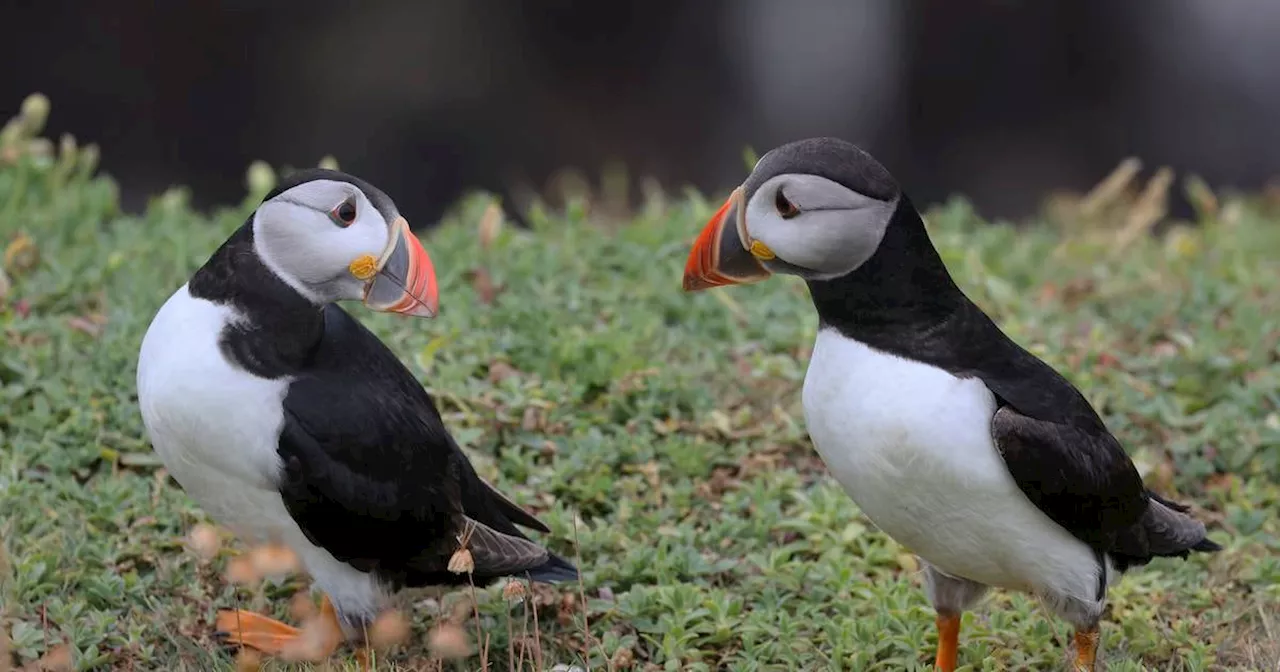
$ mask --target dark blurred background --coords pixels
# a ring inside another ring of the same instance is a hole
[[[1198,173],[1214,186],[1257,189],[1280,170],[1280,3],[1273,0],[980,1],[938,0],[439,0],[412,2],[174,2],[6,0],[0,93],[4,113],[13,113],[28,92],[43,91],[54,103],[49,130],[102,146],[105,169],[121,183],[126,208],[137,208],[170,185],[189,185],[200,207],[240,200],[249,161],[306,167],[333,153],[344,168],[383,186],[417,225],[428,224],[468,188],[503,192],[520,183],[541,191],[555,170],[572,165],[594,178],[609,161],[622,161],[632,176],[652,176],[668,187],[724,191],[744,178],[743,146],[760,150],[804,136],[835,134],[861,144],[884,162],[922,204],[964,192],[988,216],[1022,218],[1056,188],[1087,190],[1127,155],[1141,158],[1147,175],[1160,165]]]

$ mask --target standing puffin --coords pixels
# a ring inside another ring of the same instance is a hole
[[[391,200],[373,185],[341,172],[317,169],[295,173],[267,195],[255,212],[159,310],[142,341],[137,372],[138,401],[148,436],[169,472],[211,516],[247,541],[289,546],[325,597],[321,613],[350,638],[358,638],[398,588],[467,584],[469,577],[447,571],[449,560],[464,540],[475,564],[470,580],[482,586],[506,574],[553,582],[578,578],[574,566],[521,534],[516,524],[548,533],[548,527],[483,482],[447,430],[428,393],[380,340],[334,302],[359,299],[371,309],[421,317],[433,317],[439,305],[433,263]],[[278,656],[300,637],[299,629],[244,611],[220,611],[215,627],[227,642]],[[324,648],[330,654],[340,641],[333,636]]]
[[[1075,627],[1075,670],[1093,670],[1107,586],[1129,567],[1147,564],[1153,557],[1220,550],[1186,509],[1146,489],[1133,463],[1082,394],[1055,370],[1013,342],[957,287],[931,242],[919,214],[886,169],[860,148],[838,139],[816,138],[789,143],[766,154],[700,233],[690,253],[682,282],[686,291],[759,281],[776,272],[804,278],[820,321],[802,393],[807,430],[822,459],[850,497],[876,526],[922,559],[928,597],[937,612],[939,670],[954,670],[961,612],[973,606],[990,586],[1030,592]]]

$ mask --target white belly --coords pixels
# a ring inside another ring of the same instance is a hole
[[[335,605],[350,612],[373,611],[381,594],[372,577],[336,560],[330,553],[311,544],[287,511],[273,481],[282,468],[276,445],[282,422],[282,403],[290,381],[261,379],[231,365],[220,353],[218,341],[222,327],[236,316],[230,308],[192,297],[184,285],[168,300],[154,318],[142,342],[137,373],[138,399],[143,421],[152,444],[167,469],[188,495],[209,515],[248,543],[278,542],[291,546],[321,589],[328,593]]]
[[[1097,587],[1097,563],[1092,551],[1037,508],[1021,493],[995,448],[989,430],[996,406],[994,396],[979,379],[960,379],[941,369],[882,353],[827,328],[819,331],[804,384],[803,401],[808,431],[822,459],[850,497],[878,528],[943,572],[987,585],[1090,600]]]
[[[170,473],[208,514],[251,542],[279,536],[281,525],[292,523],[271,480],[281,467],[275,444],[282,422],[281,408],[288,381],[261,379],[232,367],[221,355],[217,342],[222,328],[234,315],[231,309],[191,297],[184,286],[167,301],[153,320],[142,342],[137,373],[139,406],[151,443]]]

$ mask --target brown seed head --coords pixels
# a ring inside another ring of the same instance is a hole
[[[341,642],[343,636],[334,620],[317,615],[306,620],[302,625],[298,637],[288,642],[281,652],[281,659],[292,661],[318,662],[328,657]]]
[[[191,528],[186,541],[187,545],[196,555],[205,560],[209,560],[216,556],[220,547],[220,540],[217,530],[212,525],[201,523]]]
[[[299,570],[299,562],[295,553],[287,547],[279,544],[271,544],[253,548],[249,555],[255,570],[261,577],[281,578]]]
[[[316,611],[314,602],[309,592],[310,591],[302,590],[292,596],[289,609],[291,617],[296,621],[300,622],[305,621],[309,618],[314,615]]]
[[[224,578],[227,582],[238,585],[252,585],[257,583],[261,578],[261,574],[257,572],[251,559],[245,556],[238,556],[228,560],[224,574]]]
[[[380,615],[371,625],[368,632],[368,641],[370,646],[375,649],[388,649],[402,644],[408,637],[410,633],[410,624],[403,614],[397,611],[387,611]]]
[[[504,598],[509,601],[517,602],[523,600],[526,594],[526,589],[523,583],[516,580],[509,580],[504,586],[502,593]]]
[[[471,574],[474,570],[474,561],[471,552],[465,548],[461,548],[454,553],[450,559],[447,567],[448,571],[457,574]]]
[[[450,660],[465,658],[471,654],[471,647],[466,632],[458,625],[446,623],[433,628],[428,635],[428,645],[432,653],[441,659]]]

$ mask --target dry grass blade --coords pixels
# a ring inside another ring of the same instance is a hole
[[[478,223],[478,235],[480,247],[486,250],[492,246],[502,228],[504,214],[502,208],[495,202],[491,202],[485,209]]]
[[[1120,162],[1114,170],[1083,197],[1079,203],[1080,214],[1086,218],[1093,217],[1117,201],[1132,182],[1142,167],[1141,161],[1134,157],[1129,157]]]
[[[1220,202],[1213,190],[1203,179],[1196,175],[1184,177],[1183,184],[1184,192],[1187,198],[1194,206],[1199,216],[1204,217],[1216,217],[1220,209]]]
[[[39,252],[34,239],[24,232],[20,232],[6,247],[3,257],[3,265],[15,278],[35,267],[39,260]]]
[[[541,672],[545,669],[544,664],[540,635],[540,630],[538,614],[538,607],[533,597],[531,580],[528,587],[531,597],[526,603],[532,612],[534,641],[535,671]]]
[[[606,661],[606,665],[610,672],[614,669],[612,659],[604,648],[603,642],[595,639],[591,633],[589,625],[589,615],[588,604],[585,592],[585,587],[581,571],[582,563],[578,530],[578,515],[573,515],[572,520],[575,564],[578,568],[578,588],[580,601],[582,609],[584,646],[589,650],[593,646],[597,646]],[[657,465],[654,464],[654,480],[657,478]]]
[[[0,614],[0,672],[10,672],[12,668],[10,640],[8,634],[8,627],[4,617]]]
[[[1162,166],[1148,183],[1127,216],[1125,225],[1118,235],[1114,249],[1123,250],[1140,236],[1149,232],[1167,213],[1169,191],[1173,183],[1174,175],[1172,170]]]

